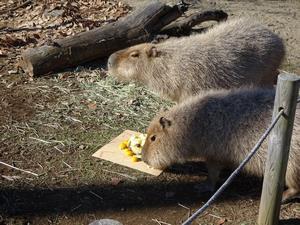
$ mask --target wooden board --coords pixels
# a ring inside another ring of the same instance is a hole
[[[138,170],[142,172],[150,174],[155,176],[159,176],[162,172],[162,170],[155,169],[147,167],[149,166],[143,162],[132,162],[130,157],[126,156],[119,148],[119,144],[123,141],[129,139],[131,135],[136,134],[140,134],[137,132],[129,130],[126,130],[110,142],[101,148],[93,154],[94,157],[102,159],[121,165],[134,169]]]

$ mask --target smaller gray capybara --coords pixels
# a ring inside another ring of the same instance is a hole
[[[202,160],[206,161],[208,169],[208,179],[211,183],[213,190],[218,179],[221,168],[234,168],[238,166],[254,146],[271,122],[274,102],[275,90],[255,88],[253,89],[243,88],[235,90],[225,90],[211,91],[205,95],[194,96],[183,102],[175,106],[168,111],[160,113],[152,120],[147,130],[147,138],[142,150],[142,160],[154,168],[162,169],[170,166],[175,163],[183,163],[187,161],[197,161]],[[285,182],[288,189],[284,192],[283,197],[284,201],[299,194],[300,188],[300,107],[297,106],[290,153],[286,175]],[[263,176],[267,152],[267,140],[262,144],[261,148],[245,167],[245,172],[252,175],[259,176]]]
[[[111,55],[108,60],[108,73],[120,80],[126,82],[133,81],[146,86],[163,97],[177,102],[181,102],[189,96],[204,92],[210,89],[227,89],[239,87],[246,85],[263,86],[272,86],[276,81],[278,73],[278,69],[285,55],[285,48],[282,39],[277,35],[264,26],[250,19],[244,18],[242,19],[236,19],[221,23],[203,33],[180,38],[173,38],[161,43],[155,44],[148,43],[136,45],[123,50],[118,51]]]

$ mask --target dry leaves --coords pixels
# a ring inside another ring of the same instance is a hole
[[[0,50],[0,57],[7,57],[7,52],[4,50]]]
[[[43,45],[55,40],[76,34],[88,30],[92,29],[114,21],[127,14],[129,10],[128,6],[116,0],[42,0],[38,1],[28,0],[19,0],[17,1],[10,0],[6,1],[0,1],[0,57],[7,58],[5,63],[10,71],[15,69],[15,63],[20,59],[20,54],[24,49]]]
[[[116,186],[123,182],[123,179],[115,177],[112,177],[111,180],[111,182],[110,182],[112,186]]]
[[[97,106],[96,102],[92,102],[88,104],[88,108],[91,110],[96,110]]]
[[[36,44],[38,43],[39,35],[37,34],[33,34],[32,36],[28,34],[20,35],[19,34],[19,38],[11,34],[7,34],[3,36],[5,37],[0,38],[0,47],[9,47],[7,48],[14,47],[21,47],[31,43]]]
[[[221,225],[225,224],[226,221],[227,223],[227,219],[225,218],[221,218],[217,223],[217,225]]]

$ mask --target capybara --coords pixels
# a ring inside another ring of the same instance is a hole
[[[108,62],[108,72],[119,80],[127,82],[133,81],[147,86],[162,97],[170,99],[177,102],[183,101],[186,97],[197,94],[202,91],[223,88],[228,89],[245,85],[272,86],[276,80],[278,73],[278,69],[283,59],[285,52],[284,44],[281,38],[267,28],[255,22],[251,19],[244,18],[223,22],[215,26],[204,33],[180,38],[173,38],[161,43],[155,44],[147,43],[134,46],[116,52],[109,57]]]
[[[142,160],[153,167],[163,169],[175,163],[183,163],[187,161],[201,159],[207,162],[209,178],[213,188],[217,180],[220,170],[225,167],[230,168],[237,167],[255,145],[270,124],[272,119],[275,90],[271,89],[251,88],[240,88],[236,90],[222,90],[210,91],[205,95],[200,95],[194,96],[183,102],[175,106],[168,111],[160,113],[153,119],[148,128],[147,133],[147,138],[142,150]],[[289,159],[285,182],[288,189],[284,192],[283,199],[287,199],[300,193],[300,107],[297,106]],[[257,176],[263,176],[267,152],[267,140],[262,144],[261,148],[245,167],[245,172]]]

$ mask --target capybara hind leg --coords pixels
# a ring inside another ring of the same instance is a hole
[[[220,174],[222,167],[219,163],[207,161],[207,165],[208,175],[208,182],[209,182],[211,186],[211,190],[213,193],[216,189],[217,183],[219,179]]]
[[[300,191],[296,189],[292,188],[289,188],[283,192],[282,201],[283,204],[286,203],[295,198],[300,198]]]

